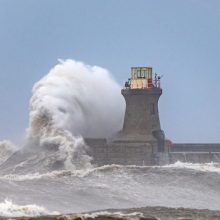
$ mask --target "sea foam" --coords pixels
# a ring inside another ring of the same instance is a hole
[[[51,214],[60,214],[57,212],[50,212],[43,207],[35,205],[36,204],[26,205],[19,205],[12,203],[12,201],[5,200],[4,202],[0,203],[0,216],[9,217],[29,216],[35,216]]]
[[[191,169],[199,171],[208,172],[213,172],[220,173],[220,163],[213,163],[215,162],[207,163],[192,163],[177,161],[176,163],[163,166],[163,167],[168,168],[176,168],[187,169]]]

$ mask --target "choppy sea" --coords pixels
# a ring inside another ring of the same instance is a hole
[[[151,167],[143,166],[129,166],[111,165],[99,167],[93,167],[75,170],[55,169],[54,160],[50,150],[42,151],[43,150],[34,153],[19,151],[14,154],[0,166],[0,216],[35,216],[49,214],[56,214],[84,212],[98,210],[131,208],[149,206],[180,207],[202,209],[220,210],[220,164],[213,163],[199,164],[195,164],[178,162],[164,166],[155,166]],[[53,160],[53,167],[51,164],[49,160]]]

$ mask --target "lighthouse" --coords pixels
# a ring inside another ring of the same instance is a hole
[[[154,152],[164,152],[164,139],[165,139],[163,130],[161,129],[159,115],[158,106],[158,102],[161,95],[162,91],[160,83],[161,77],[155,73],[154,75],[152,67],[132,67],[131,70],[130,77],[121,91],[126,103],[126,108],[124,118],[124,122],[123,127],[118,136],[121,141],[126,142],[143,143],[147,143],[154,147]]]
[[[123,126],[120,131],[115,134],[111,137],[107,139],[86,140],[88,144],[92,149],[92,156],[96,164],[100,165],[109,164],[136,165],[140,166],[145,165],[169,164],[169,160],[168,149],[163,130],[161,129],[158,106],[159,99],[162,94],[161,82],[161,77],[155,73],[153,71],[152,67],[132,67],[129,77],[121,91],[126,103],[126,106]]]

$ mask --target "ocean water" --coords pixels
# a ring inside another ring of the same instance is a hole
[[[17,152],[8,160],[1,165],[0,174],[0,216],[32,216],[48,214],[69,213],[83,212],[108,209],[113,208],[117,209],[150,206],[179,207],[203,209],[220,210],[220,164],[211,163],[205,164],[195,164],[178,162],[170,165],[149,167],[143,166],[131,166],[109,165],[98,167],[92,167],[72,170],[64,169],[64,166],[57,169],[52,169],[51,163],[55,161],[53,157],[54,150],[45,150],[42,157],[43,148],[38,155],[36,151],[32,157],[30,152]],[[47,160],[52,157],[52,161]]]
[[[120,87],[112,78],[108,71],[100,67],[87,65],[81,62],[66,60],[55,66],[47,75],[34,85],[30,102],[30,115],[25,144],[18,149],[9,141],[0,141],[0,216],[35,216],[49,214],[84,212],[90,211],[110,209],[114,208],[118,209],[151,206],[178,207],[220,210],[220,164],[211,163],[203,164],[177,163],[159,167],[108,165],[110,166],[95,167],[92,163],[92,158],[87,155],[89,148],[84,142],[83,137],[108,137],[121,129],[125,105],[124,101],[120,94]]]

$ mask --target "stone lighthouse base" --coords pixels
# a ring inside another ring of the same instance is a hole
[[[192,163],[208,163],[213,162],[220,163],[220,144],[197,144],[193,143],[181,144],[172,144],[171,145],[169,141],[165,141],[165,152],[157,152],[156,147],[156,142],[149,142],[149,143],[138,141],[140,142],[128,141],[118,141],[112,142],[105,139],[85,139],[85,141],[89,147],[89,155],[93,157],[92,163],[98,166],[109,165],[113,164],[124,165],[150,166],[155,165],[164,165],[174,163],[178,161]]]
[[[156,157],[156,150],[155,148],[156,142],[154,143],[139,142],[123,141],[109,142],[105,139],[87,139],[85,140],[89,147],[89,153],[93,158],[93,163],[99,166],[112,164],[127,165],[148,166],[155,165],[157,164]]]

